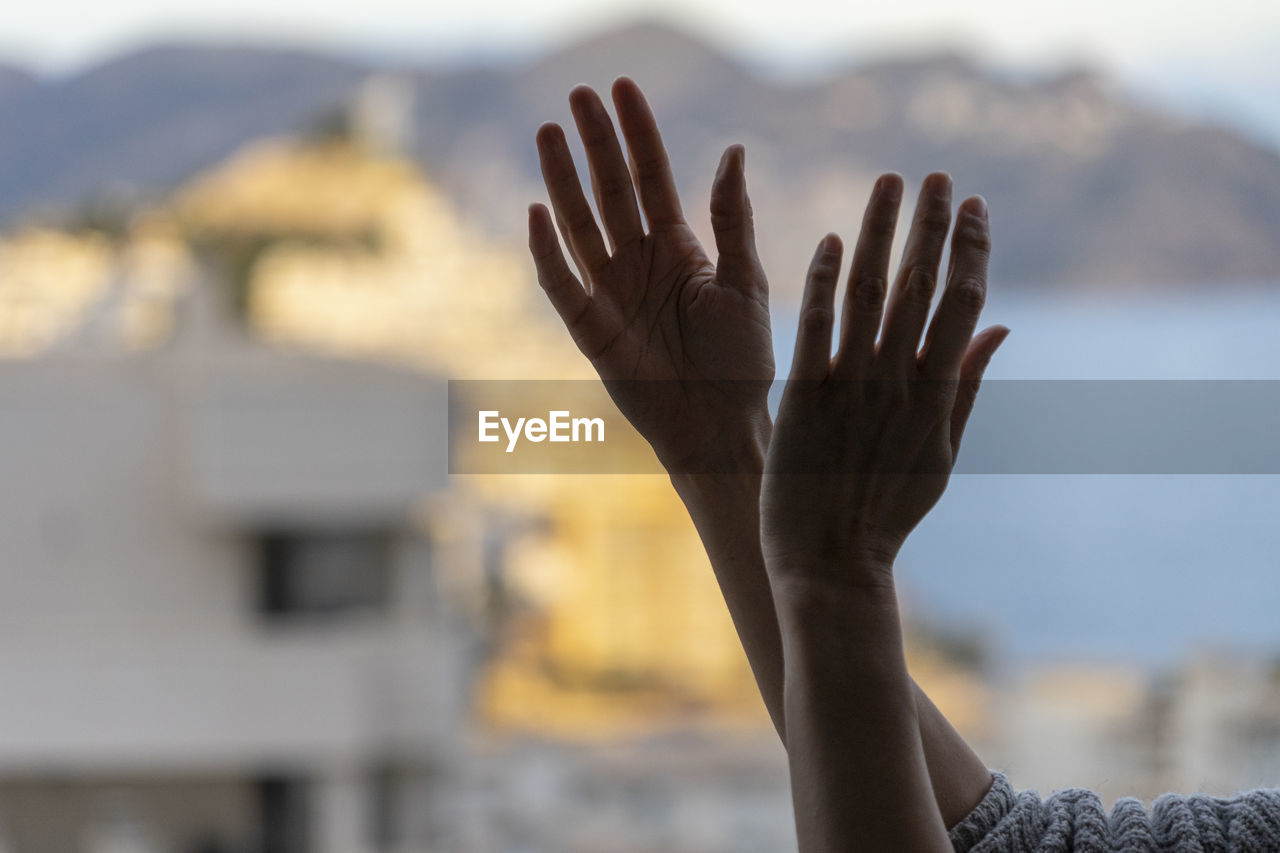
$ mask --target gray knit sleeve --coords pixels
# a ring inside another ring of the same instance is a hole
[[[976,808],[949,832],[956,853],[1247,853],[1277,853],[1280,849],[1280,789],[1259,789],[1224,798],[1202,795],[1182,796],[1167,793],[1156,800],[1149,812],[1137,798],[1118,799],[1109,816],[1096,793],[1083,789],[1060,790],[1043,800],[1035,791],[1016,792],[1004,774],[993,772],[993,786]]]

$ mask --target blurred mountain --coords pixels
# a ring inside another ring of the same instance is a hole
[[[1224,128],[1194,123],[1134,101],[1110,81],[1085,69],[1039,78],[998,73],[961,54],[909,56],[854,66],[806,83],[783,84],[688,34],[659,25],[640,24],[566,45],[526,67],[381,69],[333,58],[284,51],[169,47],[136,53],[66,80],[37,82],[0,72],[0,219],[53,203],[71,203],[107,193],[166,187],[258,137],[313,128],[346,104],[356,84],[372,72],[392,70],[409,81],[415,96],[412,151],[467,212],[500,239],[522,240],[525,204],[543,196],[532,138],[543,119],[570,123],[565,95],[573,85],[586,81],[604,92],[615,75],[626,73],[644,85],[662,124],[692,222],[705,234],[707,191],[722,149],[733,141],[747,144],[749,180],[765,259],[781,291],[799,283],[813,243],[829,229],[854,236],[866,191],[879,171],[900,170],[913,186],[928,170],[945,169],[956,177],[957,197],[981,191],[991,203],[995,241],[994,279],[1009,286],[1133,284],[1280,279],[1280,155]]]
[[[131,54],[65,80],[42,81],[15,98],[0,101],[0,217],[51,203],[65,203],[150,188],[163,189],[225,157],[255,137],[297,130],[340,103],[343,91],[367,72],[350,64],[312,55],[261,50],[160,47]]]
[[[36,79],[31,75],[18,67],[0,64],[0,99],[16,97],[36,86]]]

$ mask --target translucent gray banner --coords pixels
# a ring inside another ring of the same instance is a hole
[[[961,474],[1280,474],[1280,380],[991,380],[983,382],[954,471]],[[662,470],[646,442],[633,430],[599,381],[485,381],[449,382],[450,473],[662,474]],[[634,382],[610,384],[618,400],[663,400],[660,411],[670,413],[662,428],[681,429],[682,400],[732,401],[761,393],[760,385],[738,382]],[[862,462],[842,461],[819,441],[796,466],[796,472],[856,473]],[[774,411],[786,385],[777,381],[768,391]],[[855,401],[870,389],[847,388],[839,400]],[[841,410],[848,419],[859,416],[856,401]],[[898,393],[924,393],[904,382]],[[880,382],[874,393],[892,393],[889,383]]]

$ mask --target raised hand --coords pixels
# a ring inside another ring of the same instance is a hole
[[[950,179],[938,173],[925,180],[900,268],[886,304],[887,265],[902,192],[899,176],[883,175],[872,193],[852,263],[837,354],[831,357],[834,299],[842,252],[839,238],[830,234],[820,243],[807,279],[793,366],[768,450],[762,483],[761,518],[762,551],[777,610],[785,662],[784,713],[800,853],[823,853],[852,850],[950,851],[942,810],[952,795],[936,781],[983,791],[987,775],[958,737],[947,735],[967,755],[957,764],[927,745],[935,711],[920,696],[907,671],[892,571],[898,547],[943,493],[984,368],[1008,330],[995,326],[973,337],[985,296],[989,233],[985,202],[975,197],[959,207],[945,289],[930,323],[929,312],[950,219]]]
[[[896,280],[886,300],[887,267],[902,193],[901,178],[892,174],[879,178],[868,205],[852,262],[844,303],[838,353],[831,358],[834,295],[843,251],[838,237],[829,234],[818,247],[808,274],[793,365],[768,454],[762,498],[762,540],[766,560],[824,566],[824,571],[841,572],[851,556],[872,557],[887,570],[906,536],[941,497],[953,466],[982,373],[1009,330],[997,325],[973,336],[985,299],[990,238],[986,205],[978,196],[963,202],[957,214],[945,287],[931,322],[929,312],[950,219],[951,179],[940,172],[925,179]]]
[[[767,440],[769,421],[765,398],[774,374],[766,279],[756,254],[750,205],[745,188],[743,148],[733,145],[723,154],[711,193],[711,216],[719,258],[713,263],[685,221],[666,152],[654,116],[635,82],[619,77],[611,91],[629,154],[630,166],[600,97],[585,85],[572,90],[569,103],[585,148],[603,235],[584,194],[562,129],[554,123],[543,124],[536,135],[542,171],[558,224],[579,273],[575,276],[562,253],[550,211],[539,203],[529,208],[529,242],[541,285],[581,351],[589,358],[622,412],[653,447],[668,471],[708,466],[724,447]]]

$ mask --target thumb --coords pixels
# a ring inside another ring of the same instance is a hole
[[[753,265],[758,263],[756,252],[752,210],[745,183],[745,149],[740,143],[728,147],[723,154],[712,186],[710,204],[711,223],[719,256],[718,263]]]
[[[950,439],[953,460],[957,458],[961,439],[974,406],[984,373],[994,354],[1011,331],[1006,327],[997,325],[989,327],[976,335],[965,352],[962,363],[958,389],[950,420]]]

